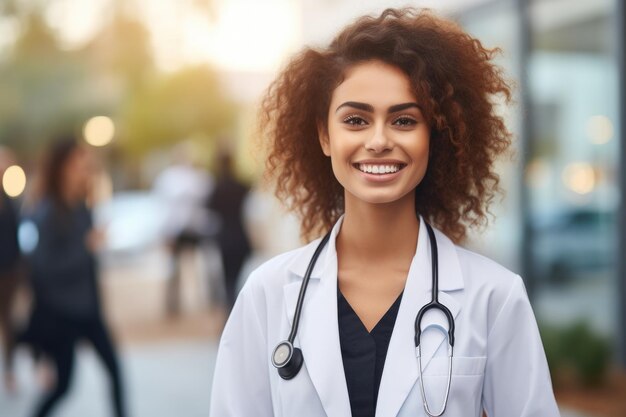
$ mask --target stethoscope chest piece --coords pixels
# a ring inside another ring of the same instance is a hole
[[[289,380],[296,376],[301,368],[303,363],[303,356],[301,351],[299,348],[295,348],[289,340],[285,340],[277,345],[273,352],[271,357],[272,365],[278,369],[279,376],[283,379]]]

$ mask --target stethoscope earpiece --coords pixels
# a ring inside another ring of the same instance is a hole
[[[301,368],[303,363],[303,357],[301,349],[294,347],[290,341],[285,340],[276,347],[272,355],[272,365],[278,369],[278,373],[281,378],[285,380],[289,380],[296,376]]]

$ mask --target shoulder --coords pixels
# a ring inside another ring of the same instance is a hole
[[[458,259],[464,275],[469,274],[475,279],[477,279],[481,277],[487,280],[494,280],[496,284],[500,281],[513,279],[517,274],[495,261],[488,257],[463,247],[455,245],[455,248]]]
[[[523,280],[519,275],[487,257],[461,247],[455,246],[464,283],[465,303],[470,315],[475,318],[474,322],[484,322],[486,334],[491,334],[499,321],[502,326],[517,327],[526,326],[535,321],[533,313]]]
[[[457,245],[455,247],[465,286],[468,291],[483,297],[493,305],[497,305],[501,306],[506,303],[509,298],[527,298],[526,292],[522,278],[517,274],[493,260],[487,257]]]
[[[315,242],[276,256],[268,260],[251,272],[239,294],[229,320],[233,322],[240,320],[246,320],[252,317],[261,324],[271,321],[271,317],[278,317],[283,308],[285,288],[290,284],[301,282],[302,275],[297,272],[304,259],[310,259],[309,255],[315,248]]]
[[[262,288],[269,290],[275,287],[282,287],[286,284],[302,277],[301,271],[303,266],[306,266],[321,239],[317,239],[309,243],[298,248],[280,254],[271,258],[252,271],[243,287]]]

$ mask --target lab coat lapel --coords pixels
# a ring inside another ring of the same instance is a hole
[[[424,221],[420,218],[420,229],[416,253],[411,264],[401,303],[388,349],[379,391],[376,416],[396,416],[416,382],[419,374],[414,342],[416,316],[420,308],[431,301],[431,273],[430,246]],[[452,315],[456,318],[461,308],[463,282],[454,244],[442,233],[435,230],[438,245],[439,263],[439,301],[451,310]],[[443,333],[432,328],[423,332],[421,340],[423,369],[426,370],[431,360],[439,348],[447,339]],[[422,324],[422,330],[433,324],[442,324],[447,330],[447,322],[444,316],[436,310],[425,314]]]
[[[340,347],[337,312],[337,258],[335,246],[335,240],[341,224],[341,218],[334,227],[325,249],[321,254],[313,271],[306,294],[295,344],[302,349],[306,368],[324,409],[328,417],[340,417],[349,416],[351,412]],[[293,281],[285,286],[284,291],[286,312],[291,326],[303,275],[318,242],[313,242],[292,265],[290,269],[295,276]]]

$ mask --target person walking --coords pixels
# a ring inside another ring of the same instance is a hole
[[[209,208],[217,215],[219,226],[216,238],[221,255],[226,296],[226,306],[228,313],[232,309],[237,295],[237,289],[238,279],[243,265],[251,251],[251,245],[242,219],[244,202],[249,191],[248,187],[237,179],[233,171],[232,157],[230,153],[224,152],[218,156],[218,173],[216,186],[209,200]]]
[[[170,257],[170,262],[165,291],[165,310],[169,317],[176,317],[181,313],[182,307],[181,291],[182,287],[182,266],[185,253],[191,253],[195,255],[204,243],[209,240],[212,233],[212,222],[204,203],[211,194],[214,187],[214,179],[208,172],[194,163],[193,151],[189,142],[184,142],[177,145],[173,150],[173,157],[172,164],[165,168],[155,179],[153,186],[153,192],[159,199],[165,212],[165,219],[162,231]]]
[[[42,194],[40,200],[36,203],[32,217],[38,231],[38,243],[28,258],[34,305],[27,334],[28,341],[35,345],[52,362],[56,372],[56,380],[51,389],[40,398],[32,415],[36,417],[48,417],[68,393],[76,358],[75,350],[79,342],[86,341],[90,343],[103,365],[109,379],[112,410],[115,417],[123,417],[127,415],[120,367],[116,348],[103,315],[97,278],[96,253],[102,245],[104,237],[101,231],[94,229],[91,211],[86,204],[89,196],[92,176],[91,157],[88,149],[73,137],[65,137],[53,143],[45,161],[42,174]]]
[[[18,214],[12,200],[6,193],[0,181],[0,334],[4,343],[2,359],[4,386],[10,393],[17,389],[13,366],[13,353],[15,345],[15,336],[14,325],[12,321],[12,313],[13,301],[18,288],[20,272],[20,262],[21,256],[18,241]],[[12,159],[11,151],[0,147],[0,179],[1,180]]]

